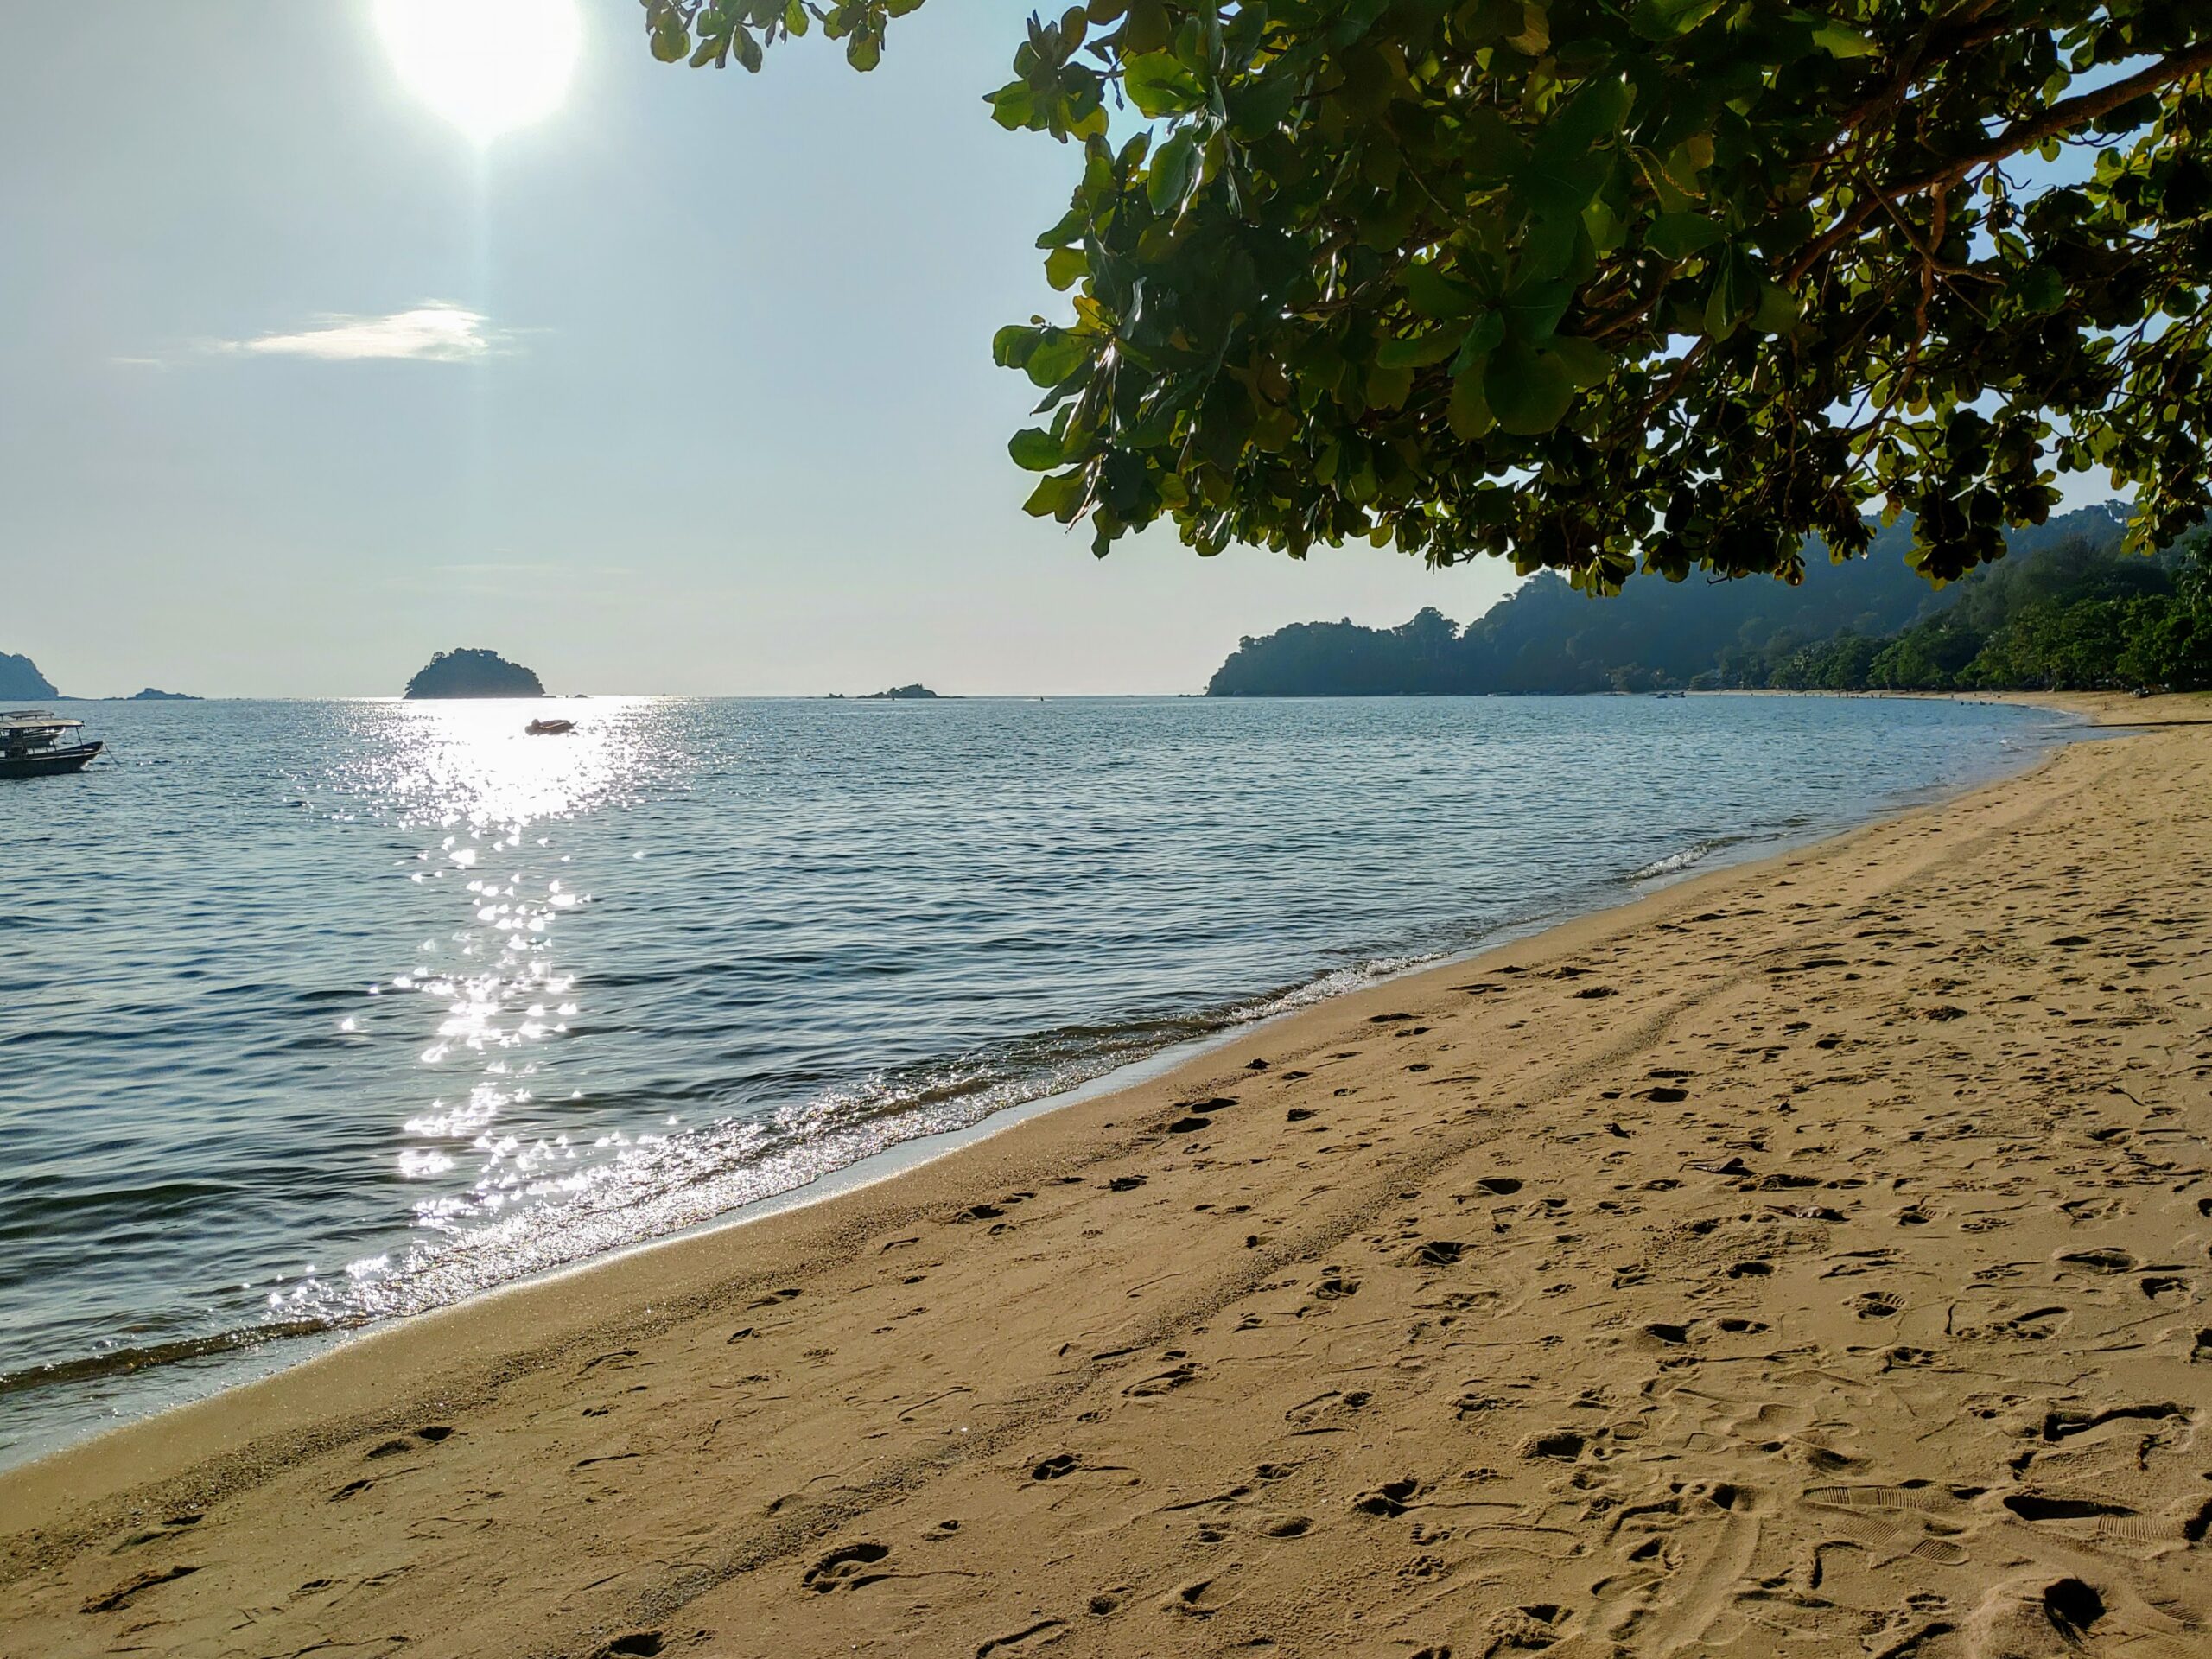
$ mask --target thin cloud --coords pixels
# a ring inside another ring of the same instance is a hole
[[[258,355],[298,357],[332,362],[383,360],[465,362],[479,360],[493,353],[500,337],[488,327],[488,319],[480,313],[443,302],[433,302],[382,316],[334,315],[321,318],[312,328],[223,343],[222,349]]]

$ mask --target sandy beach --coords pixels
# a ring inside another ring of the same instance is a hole
[[[1341,998],[1243,1036],[1162,1079],[1046,1114],[893,1180],[400,1324],[309,1363],[0,1476],[0,1654],[729,1656],[1281,1653],[1424,1659],[1484,1656],[2190,1656],[2212,1652],[2212,702],[2077,700],[2145,732],[2064,748],[2028,775],[1780,858],[1707,875],[1487,955]]]

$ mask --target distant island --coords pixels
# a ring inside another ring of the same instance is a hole
[[[864,694],[863,700],[937,700],[940,695],[918,683],[895,687],[876,693]]]
[[[538,698],[546,695],[538,677],[529,668],[507,661],[490,649],[466,648],[440,652],[408,683],[404,695],[408,700],[480,698]]]
[[[149,686],[127,698],[111,699],[120,701],[200,701],[204,699],[194,695],[168,691]]]
[[[42,675],[30,658],[25,656],[0,652],[0,700],[44,700],[60,697],[59,690]]]
[[[1635,576],[1618,597],[1592,601],[1550,571],[1536,575],[1465,628],[1431,607],[1396,628],[1371,628],[1350,622],[1297,624],[1241,643],[1207,685],[1209,696],[1568,694],[1688,690],[2088,690],[2161,685],[2177,690],[2212,683],[2212,553],[2200,539],[2146,559],[2119,550],[2126,512],[2113,504],[2080,510],[2008,537],[2009,556],[1940,590],[1932,588],[1905,564],[1912,524],[1904,518],[1878,531],[1869,557],[1835,566],[1816,543],[1806,550],[1804,581],[1795,587],[1760,577],[1723,582]]]

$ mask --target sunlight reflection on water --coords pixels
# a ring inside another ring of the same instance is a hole
[[[458,919],[451,930],[422,941],[413,965],[368,993],[426,997],[441,1013],[418,1061],[443,1092],[402,1125],[410,1141],[393,1154],[399,1179],[441,1185],[410,1206],[425,1239],[347,1263],[342,1282],[308,1273],[268,1293],[271,1319],[349,1319],[424,1304],[428,1290],[400,1294],[397,1281],[444,1253],[440,1242],[526,1198],[542,1198],[585,1185],[569,1135],[526,1135],[501,1129],[502,1113],[535,1103],[538,1045],[568,1034],[577,1014],[576,976],[556,967],[556,922],[591,905],[594,896],[562,873],[574,855],[556,850],[552,828],[582,814],[634,804],[652,781],[680,771],[685,760],[656,699],[597,699],[573,732],[540,734],[526,730],[543,704],[503,700],[375,704],[365,745],[331,771],[319,787],[366,804],[403,833],[437,839],[413,855],[412,884],[443,885]],[[512,1275],[487,1239],[470,1251],[488,1279]],[[599,1150],[626,1141],[619,1132],[593,1142]],[[349,1017],[340,1030],[362,1033],[362,1021]]]

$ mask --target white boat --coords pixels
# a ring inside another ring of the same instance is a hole
[[[0,779],[53,775],[79,771],[105,749],[102,741],[81,740],[83,722],[35,710],[0,714]]]

